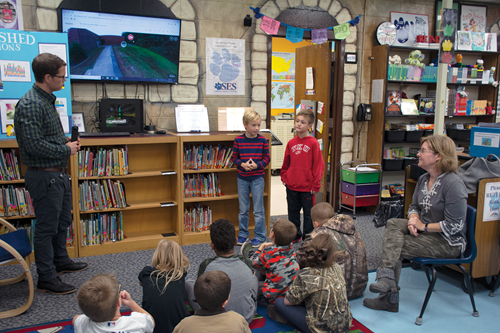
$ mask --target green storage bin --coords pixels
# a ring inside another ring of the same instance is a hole
[[[378,172],[370,172],[362,173],[358,172],[357,177],[357,183],[377,183],[379,180],[379,176],[380,172],[376,171]],[[355,178],[356,172],[352,170],[342,169],[342,180],[347,182],[354,183],[355,183]]]

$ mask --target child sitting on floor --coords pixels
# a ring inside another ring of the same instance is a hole
[[[297,273],[297,275],[284,298],[277,298],[274,304],[275,313],[270,313],[270,318],[279,322],[289,322],[296,326],[299,330],[306,333],[315,332],[336,332],[341,333],[349,331],[352,325],[352,316],[347,298],[345,282],[341,268],[335,261],[335,245],[331,236],[321,233],[305,246],[303,258],[307,266]],[[304,302],[306,307],[300,304]]]
[[[314,230],[297,251],[297,258],[304,258],[304,249],[308,241],[320,234],[327,234],[331,236],[335,243],[336,250],[335,257],[343,272],[346,285],[347,295],[349,300],[362,296],[368,281],[368,273],[365,247],[361,238],[360,233],[356,230],[353,219],[348,215],[339,214],[337,216],[332,206],[329,203],[323,202],[315,205],[311,210],[311,215],[313,222]],[[299,264],[302,268],[306,263],[299,259]]]
[[[75,332],[87,333],[88,332],[113,332],[148,333],[153,332],[155,324],[151,315],[134,302],[127,291],[120,291],[121,285],[117,283],[116,276],[109,274],[101,274],[95,276],[85,283],[83,285],[78,292],[77,297],[78,305],[84,314],[74,316],[73,321]],[[129,307],[132,312],[129,316],[121,316],[120,309],[122,303]]]
[[[147,266],[143,268],[138,277],[143,289],[143,308],[151,314],[156,323],[154,333],[165,332],[171,333],[175,327],[187,314],[186,302],[187,298],[185,287],[185,279],[189,265],[189,261],[180,246],[175,242],[162,239],[159,243],[152,259],[152,266]]]
[[[257,297],[258,283],[257,278],[253,273],[252,264],[248,258],[234,253],[234,247],[237,241],[234,225],[226,219],[217,219],[210,227],[211,248],[215,251],[216,257],[206,259],[199,265],[198,276],[206,272],[216,270],[225,272],[232,280],[230,298],[225,308],[229,311],[235,311],[244,317],[249,324],[252,321],[256,311],[257,305],[256,301]],[[186,289],[188,296],[188,304],[195,310],[199,309],[200,305],[196,302],[193,290],[194,281],[187,280],[186,283]]]
[[[252,255],[251,259],[253,267],[265,277],[265,281],[259,281],[259,290],[258,295],[264,298],[266,302],[262,305],[272,304],[277,297],[283,296],[294,279],[299,268],[296,256],[292,248],[292,242],[295,238],[297,232],[295,225],[291,222],[283,218],[279,218],[274,224],[269,236],[273,242],[261,244],[258,250]],[[241,248],[245,251],[245,243]],[[252,247],[249,243],[246,247]]]
[[[183,319],[175,328],[173,333],[210,333],[214,332],[223,333],[233,333],[237,332],[246,333],[252,333],[244,317],[233,311],[226,311],[225,308],[229,301],[232,282],[228,275],[221,271],[210,271],[199,276],[194,286],[194,294],[198,304],[202,307],[195,311],[194,315]]]

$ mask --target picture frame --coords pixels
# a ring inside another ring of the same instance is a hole
[[[391,11],[390,14],[391,21],[396,27],[397,32],[397,36],[393,46],[401,46],[412,47],[415,42],[416,44],[416,36],[421,35],[429,36],[429,20],[428,15],[415,13],[411,13],[397,12]]]
[[[460,10],[460,26],[458,30],[462,30],[474,32],[486,32],[487,16],[486,14],[487,8],[486,6],[481,6],[461,5]]]
[[[347,63],[351,63],[356,64],[357,62],[357,53],[350,53],[346,52],[345,55],[345,62]]]
[[[72,116],[72,126],[78,126],[78,131],[79,133],[86,132],[84,114],[82,113],[73,113]]]
[[[442,6],[442,1],[440,0],[436,0],[435,3],[435,25],[434,29],[435,33],[435,37],[440,35],[439,30],[440,30],[441,18],[442,12],[441,14]],[[452,9],[457,9],[459,12],[460,16],[459,0],[453,0]],[[455,27],[458,29],[459,31],[459,27]]]

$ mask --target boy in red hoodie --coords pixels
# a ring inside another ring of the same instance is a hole
[[[281,171],[281,180],[286,187],[288,211],[288,219],[295,224],[297,231],[297,235],[294,242],[300,241],[302,237],[313,231],[313,226],[310,213],[315,203],[315,194],[320,190],[321,184],[321,180],[324,170],[324,163],[321,150],[317,139],[309,135],[308,131],[313,128],[314,118],[314,113],[310,110],[302,110],[297,114],[295,124],[295,129],[298,135],[288,142]],[[300,212],[303,208],[304,222],[303,229],[301,232],[300,223]]]

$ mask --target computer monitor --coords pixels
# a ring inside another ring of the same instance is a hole
[[[101,99],[99,103],[100,127],[100,132],[120,132],[139,133],[143,131],[143,99]]]

